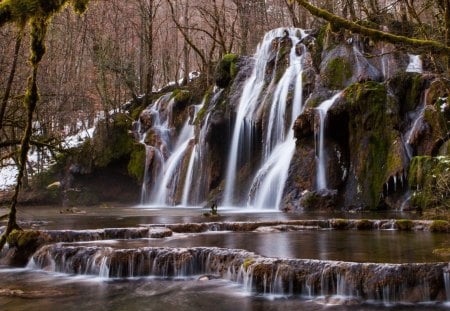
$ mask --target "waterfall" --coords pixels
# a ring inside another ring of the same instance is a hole
[[[302,111],[302,95],[303,91],[302,70],[302,57],[297,55],[295,51],[296,44],[299,42],[298,38],[292,38],[293,42],[293,46],[290,56],[290,65],[281,79],[276,89],[271,107],[267,132],[267,136],[264,143],[265,148],[264,157],[265,162],[256,175],[251,186],[247,205],[256,208],[278,208],[280,205],[286,180],[291,160],[295,150],[295,141],[293,129],[293,125],[297,117]],[[294,99],[292,105],[292,110],[290,119],[286,118],[287,99],[289,88],[294,86]],[[286,136],[286,124],[290,125]]]
[[[160,98],[153,104],[143,112],[151,117],[151,132],[154,138],[153,146],[146,143],[146,138],[149,130],[143,129],[141,119],[138,124],[138,131],[141,135],[140,142],[144,144],[146,148],[146,155],[144,179],[141,197],[141,204],[146,204],[150,203],[158,206],[173,205],[177,203],[176,193],[180,187],[184,186],[182,190],[184,194],[186,183],[182,183],[182,167],[184,160],[188,154],[190,143],[194,138],[194,126],[187,117],[178,135],[174,135],[174,129],[171,123],[174,100],[171,98],[173,93],[168,93]],[[194,118],[204,104],[204,100],[201,105],[195,105]]]
[[[191,188],[193,177],[193,170],[197,152],[197,145],[194,145],[193,149],[192,150],[189,162],[184,185],[183,189],[182,200],[181,202],[182,206],[188,206],[189,204],[188,202],[189,198],[190,186]]]
[[[142,120],[138,120],[138,127],[137,131],[139,136],[140,143],[144,144],[146,153],[144,176],[141,192],[141,204],[145,204],[150,199],[150,195],[148,191],[148,185],[156,182],[148,170],[151,161],[154,167],[164,167],[164,155],[170,146],[170,130],[168,127],[168,118],[164,119],[161,115],[161,112],[165,103],[169,102],[170,107],[172,102],[170,99],[171,93],[162,96],[143,112],[147,114],[151,120],[152,128],[154,132],[154,135],[159,137],[159,146],[151,146],[146,143],[147,135],[147,130],[142,128]]]
[[[317,189],[322,190],[327,189],[326,166],[326,156],[324,148],[324,135],[326,123],[326,116],[328,111],[337,99],[341,96],[342,92],[339,92],[329,99],[321,103],[316,109],[319,113],[320,124],[319,125],[318,155],[317,156]]]
[[[273,137],[269,133],[268,138],[270,142],[265,152],[265,159],[269,158],[270,151],[276,147],[277,141],[284,140],[285,133],[284,116],[287,93],[292,79],[298,75],[298,71],[300,64],[299,57],[295,53],[296,44],[299,40],[295,34],[300,31],[303,37],[304,35],[303,31],[299,29],[293,29],[280,28],[271,31],[266,34],[263,40],[258,46],[257,50],[254,56],[255,60],[254,68],[251,75],[245,83],[238,107],[233,131],[226,175],[223,204],[228,206],[234,204],[236,181],[236,173],[240,167],[239,157],[246,157],[251,159],[251,155],[242,154],[244,148],[251,145],[253,141],[253,130],[254,116],[261,102],[260,99],[265,83],[266,67],[272,51],[273,40],[282,36],[288,34],[292,41],[293,45],[290,54],[290,68],[285,72],[276,89],[273,103],[276,107],[272,107],[270,119],[270,124],[278,137]],[[274,70],[270,84],[272,85],[276,70]],[[278,128],[283,128],[279,132]],[[273,132],[269,130],[268,133]]]
[[[199,158],[198,150],[198,146],[199,145],[195,144],[192,149],[187,170],[183,187],[183,191],[181,201],[181,206],[188,206],[190,201],[189,200],[189,196],[192,191],[194,176],[194,169],[195,165]],[[205,98],[202,103],[194,107],[194,116],[196,117],[199,111],[203,108],[205,103]],[[206,130],[202,128],[200,135],[200,141],[204,141],[206,133],[205,132]],[[206,118],[206,124],[209,118],[209,114]],[[220,92],[219,95],[220,97]],[[194,202],[197,203],[199,202]]]
[[[419,73],[423,73],[422,61],[420,57],[420,55],[416,55],[408,54],[409,58],[409,63],[406,69],[406,72],[412,72]]]
[[[447,267],[447,270],[443,272],[444,282],[445,286],[445,290],[447,303],[450,303],[450,273]]]

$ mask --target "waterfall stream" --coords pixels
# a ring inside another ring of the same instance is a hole
[[[412,72],[419,73],[423,73],[422,62],[420,55],[415,55],[409,54],[409,63],[406,69],[406,72]]]
[[[317,158],[317,190],[323,190],[327,189],[326,166],[326,156],[324,146],[325,135],[324,135],[326,124],[326,120],[327,112],[339,97],[341,96],[342,92],[339,92],[329,99],[321,103],[316,109],[319,113],[320,122],[319,127],[318,151]]]
[[[184,186],[183,195],[187,190],[184,189],[188,186],[180,180],[182,171],[181,166],[185,158],[188,154],[190,143],[194,138],[194,126],[188,116],[184,122],[179,134],[175,137],[174,130],[170,124],[172,111],[173,99],[171,99],[172,92],[161,97],[147,109],[151,117],[152,127],[152,133],[156,138],[153,146],[146,143],[146,139],[148,132],[142,135],[142,122],[139,121],[137,130],[141,135],[139,141],[145,145],[146,151],[145,171],[141,197],[141,204],[150,204],[159,206],[172,205],[177,204],[175,194],[180,186]],[[194,118],[204,104],[203,103],[195,106]],[[152,165],[149,164],[153,157]]]
[[[241,146],[251,145],[253,139],[251,127],[255,112],[265,103],[259,99],[263,90],[267,62],[274,39],[287,34],[292,42],[292,46],[289,55],[289,65],[277,84],[274,80],[274,74],[267,90],[276,87],[272,98],[263,145],[263,161],[251,184],[247,205],[254,208],[269,208],[276,209],[280,204],[290,163],[295,147],[292,126],[295,119],[302,111],[302,56],[297,53],[298,44],[301,38],[297,37],[300,32],[302,39],[305,35],[301,29],[276,29],[266,34],[254,57],[256,61],[251,77],[247,80],[240,100],[233,132],[226,176],[223,204],[228,205],[236,204],[235,186],[237,178],[236,174],[239,169],[238,159]],[[293,91],[293,99],[289,117],[288,112],[289,105],[288,94]],[[276,73],[276,63],[274,73]]]

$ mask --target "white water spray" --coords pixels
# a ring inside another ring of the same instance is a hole
[[[319,113],[320,122],[319,129],[318,153],[317,158],[317,189],[320,190],[327,189],[326,166],[326,156],[324,148],[324,135],[326,124],[326,116],[328,111],[338,98],[341,96],[342,92],[339,92],[329,99],[321,103],[316,109]]]

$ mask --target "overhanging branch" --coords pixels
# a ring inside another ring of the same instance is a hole
[[[450,47],[447,46],[439,42],[431,40],[424,40],[416,38],[411,38],[394,34],[363,26],[338,16],[327,11],[316,7],[312,5],[307,1],[303,0],[290,0],[296,2],[307,10],[313,15],[323,19],[331,23],[334,27],[347,29],[355,33],[358,33],[369,37],[375,40],[384,41],[395,44],[401,43],[416,48],[422,48],[433,53],[446,54],[450,54]]]

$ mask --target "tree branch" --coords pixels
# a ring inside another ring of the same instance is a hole
[[[402,43],[409,46],[417,48],[422,48],[430,52],[435,53],[446,54],[450,53],[450,47],[447,46],[439,42],[431,40],[425,40],[397,35],[360,25],[335,15],[325,10],[316,7],[312,5],[307,1],[303,0],[289,0],[291,1],[295,1],[315,16],[323,19],[331,23],[335,28],[344,28],[356,33],[364,35],[376,40],[389,42],[390,43],[397,44]]]

